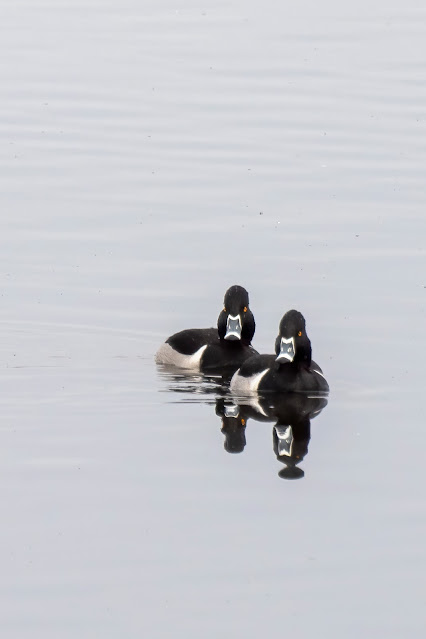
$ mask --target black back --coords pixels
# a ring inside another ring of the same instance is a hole
[[[176,351],[184,355],[191,355],[197,351],[206,344],[219,344],[219,338],[217,329],[213,328],[201,329],[187,329],[173,335],[166,340],[166,343],[170,345]]]
[[[218,340],[218,343],[210,344],[203,354],[201,361],[201,371],[211,372],[227,369],[237,370],[247,359],[258,353],[252,346],[246,344],[241,341],[230,342],[223,340]]]

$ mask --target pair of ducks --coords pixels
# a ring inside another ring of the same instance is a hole
[[[156,354],[156,363],[198,370],[208,373],[235,371],[230,382],[230,391],[241,396],[252,395],[257,393],[308,392],[328,392],[329,387],[321,369],[311,358],[311,344],[306,332],[306,324],[303,315],[294,309],[284,314],[279,325],[279,332],[275,342],[275,355],[259,354],[251,345],[255,330],[254,316],[250,309],[248,292],[242,286],[234,285],[227,290],[224,297],[224,307],[218,318],[217,328],[184,330],[169,337]]]

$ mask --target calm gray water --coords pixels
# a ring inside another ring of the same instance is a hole
[[[337,637],[425,637],[426,556],[424,370],[426,295],[426,10],[422,1],[361,2],[346,7],[336,1],[285,3],[234,0],[204,5],[191,1],[115,0],[81,2],[4,0],[1,5],[0,73],[1,389],[0,502],[3,507],[0,542],[0,624],[4,638],[134,638]],[[178,329],[215,324],[226,288],[235,282],[248,288],[257,326],[254,344],[260,351],[271,351],[282,312],[295,306],[305,314],[314,354],[331,384],[329,403],[312,422],[310,448],[299,465],[305,475],[297,481],[284,480],[273,446],[273,421],[246,420],[244,452],[226,453],[220,401],[214,382],[170,376],[155,367],[153,356],[161,341]]]

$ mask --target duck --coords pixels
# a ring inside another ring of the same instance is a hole
[[[255,394],[293,392],[308,392],[329,393],[329,385],[319,365],[312,360],[312,354],[311,343],[306,332],[306,322],[304,316],[299,311],[292,309],[284,314],[279,325],[279,332],[275,342],[275,354],[257,354],[246,360],[231,378],[230,389],[233,394],[241,396],[249,396]]]
[[[246,359],[258,354],[251,344],[255,331],[255,322],[253,314],[249,306],[249,296],[247,291],[243,286],[233,285],[225,292],[223,307],[218,317],[217,328],[191,329],[183,330],[170,336],[160,347],[155,356],[156,363],[180,368],[205,372],[231,370],[232,373],[240,367]]]

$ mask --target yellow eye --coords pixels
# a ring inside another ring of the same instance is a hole
[[[245,419],[241,419],[241,425],[244,426],[245,426]]]
[[[223,311],[226,312],[226,307],[225,308],[224,306]]]
[[[301,335],[302,337],[302,333],[300,330],[298,333],[299,338]]]
[[[246,305],[243,309],[243,312],[246,313],[247,312],[247,308]]]

